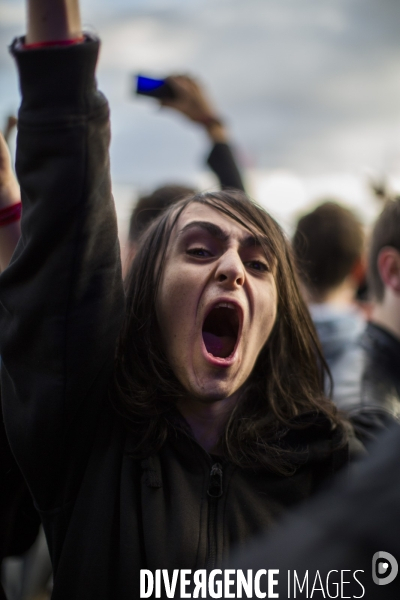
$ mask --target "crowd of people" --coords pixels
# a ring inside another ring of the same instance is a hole
[[[177,184],[164,186],[139,199],[130,220],[126,255],[122,263],[109,172],[109,115],[107,101],[97,88],[94,76],[100,40],[82,32],[78,0],[28,0],[27,36],[14,41],[11,50],[18,67],[22,97],[19,119],[15,178],[5,140],[0,136],[0,332],[2,413],[1,448],[0,557],[25,556],[37,538],[46,540],[52,568],[52,599],[125,600],[141,597],[141,571],[246,569],[319,570],[323,575],[334,570],[368,571],[374,553],[384,550],[400,557],[396,520],[400,489],[396,472],[400,428],[400,198],[388,199],[368,235],[356,215],[333,199],[326,199],[299,220],[291,242],[277,222],[248,196],[231,147],[229,132],[199,83],[186,75],[167,78],[175,97],[161,102],[204,128],[212,145],[207,162],[219,179],[219,191],[202,191]],[[12,573],[2,572],[8,600],[33,600],[47,594],[50,562],[44,557],[43,582],[12,588]],[[369,598],[396,598],[399,586],[395,580],[383,588],[368,577],[345,588],[359,598],[363,587]]]

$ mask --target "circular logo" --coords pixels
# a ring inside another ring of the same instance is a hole
[[[372,577],[375,584],[380,585],[386,585],[392,582],[396,577],[398,573],[398,565],[397,561],[394,556],[387,552],[379,551],[374,554],[372,561]]]

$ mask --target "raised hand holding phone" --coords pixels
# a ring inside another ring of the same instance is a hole
[[[171,108],[179,112],[184,115],[192,121],[200,124],[205,128],[211,140],[216,143],[226,143],[228,139],[228,135],[225,126],[221,120],[217,115],[217,111],[209,99],[200,83],[194,79],[186,75],[175,75],[167,77],[164,79],[156,79],[141,75],[136,75],[136,94],[147,96],[157,99],[162,106]]]
[[[138,74],[135,78],[136,82],[136,94],[151,97],[159,100],[170,99],[175,98],[175,93],[169,83],[164,79],[157,79],[142,75]]]
[[[161,105],[167,107],[172,108],[183,114],[191,120],[200,124],[206,129],[209,136],[215,142],[226,142],[228,137],[224,124],[218,116],[217,111],[208,97],[204,89],[198,81],[191,77],[186,75],[175,75],[167,77],[165,81],[169,84],[175,94],[174,98],[161,99]]]

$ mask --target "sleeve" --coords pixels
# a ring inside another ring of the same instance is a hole
[[[231,149],[229,145],[225,143],[215,143],[207,160],[207,163],[217,176],[220,182],[221,189],[233,188],[244,191],[245,190],[241,175]]]
[[[33,544],[39,531],[40,519],[38,514],[34,507],[32,499],[25,482],[12,454],[5,432],[2,414],[0,409],[0,529],[0,560],[6,556],[17,556],[26,552]]]
[[[40,508],[44,510],[67,503],[65,481],[69,482],[69,492],[78,485],[89,454],[113,362],[116,342],[123,314],[124,304],[116,221],[109,176],[109,122],[107,101],[97,90],[94,74],[99,46],[98,41],[87,38],[83,44],[48,49],[20,50],[16,42],[11,49],[18,66],[22,99],[19,117],[16,166],[23,204],[20,240],[9,267],[0,277],[0,347],[2,358],[2,385],[4,418],[12,450]]]

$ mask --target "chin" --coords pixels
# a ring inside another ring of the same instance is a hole
[[[248,378],[236,365],[229,368],[217,368],[206,363],[202,357],[197,358],[193,360],[180,361],[179,368],[176,361],[173,369],[178,380],[189,396],[196,398],[206,403],[210,403],[227,399],[234,395]]]
[[[234,395],[238,390],[240,386],[235,385],[231,382],[209,381],[201,385],[200,386],[198,381],[196,385],[185,386],[189,393],[193,396],[207,403],[224,400]]]

